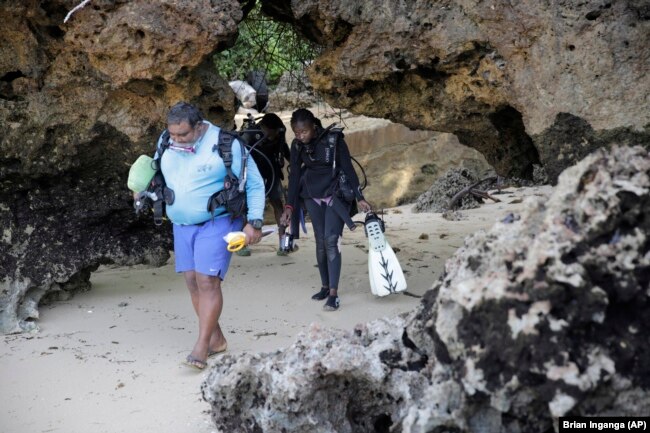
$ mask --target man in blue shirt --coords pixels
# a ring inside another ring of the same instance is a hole
[[[201,370],[207,366],[207,357],[226,350],[227,342],[219,324],[223,303],[221,285],[229,266],[231,255],[223,238],[228,232],[244,230],[247,244],[254,244],[260,241],[264,206],[264,182],[252,157],[246,159],[247,175],[245,187],[247,203],[247,224],[242,228],[242,218],[231,218],[223,206],[215,208],[213,213],[208,211],[208,200],[214,193],[223,189],[227,170],[222,159],[213,147],[218,143],[220,128],[205,120],[197,108],[191,104],[180,102],[171,108],[167,117],[167,129],[169,133],[169,145],[165,151],[156,153],[166,185],[174,194],[173,203],[166,205],[166,214],[173,224],[175,261],[176,272],[183,273],[199,323],[199,334],[195,346],[186,360],[186,364]],[[235,138],[232,142],[232,172],[239,175],[242,163],[241,155],[242,147]],[[162,139],[162,134],[158,144],[159,150]]]

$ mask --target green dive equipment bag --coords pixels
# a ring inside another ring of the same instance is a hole
[[[130,190],[134,192],[141,192],[147,190],[156,172],[154,168],[154,159],[147,155],[140,155],[130,168],[127,185]]]

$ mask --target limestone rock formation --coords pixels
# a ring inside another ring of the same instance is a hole
[[[414,128],[455,133],[462,143],[480,150],[500,176],[531,178],[534,163],[542,162],[553,181],[562,170],[597,148],[612,143],[650,145],[650,77],[647,73],[650,63],[650,47],[646,38],[650,31],[650,6],[643,0],[569,2],[445,0],[433,2],[424,0],[403,1],[383,0],[356,2],[341,0],[272,1],[262,0],[263,10],[279,19],[292,23],[305,35],[325,48],[310,70],[311,84],[331,105],[350,109],[354,113],[390,119]]]
[[[0,202],[0,333],[32,328],[39,300],[52,291],[87,287],[89,272],[101,263],[162,263],[170,244],[167,232],[154,230],[148,221],[134,219],[124,181],[128,167],[138,154],[150,152],[168,106],[181,99],[197,103],[212,122],[229,125],[232,121],[234,98],[225,80],[216,75],[210,55],[234,43],[238,24],[253,0],[92,1],[63,23],[64,16],[80,2],[71,0],[1,2],[0,15],[4,24],[0,37]],[[650,10],[644,0],[565,2],[447,0],[435,2],[424,1],[262,0],[263,11],[288,22],[325,48],[310,70],[310,82],[333,106],[349,108],[354,113],[390,119],[414,129],[452,132],[464,143],[480,151],[500,175],[530,178],[535,163],[542,162],[552,181],[562,169],[593,150],[613,142],[648,145],[650,119],[648,74]]]
[[[648,387],[650,352],[644,331],[650,324],[650,157],[643,147],[615,147],[609,152],[600,149],[563,173],[553,194],[546,202],[531,196],[528,210],[520,215],[510,215],[487,231],[468,236],[463,247],[447,262],[445,275],[428,291],[418,309],[403,316],[369,322],[349,331],[314,328],[300,335],[291,347],[269,354],[224,355],[201,386],[218,428],[234,432],[284,431],[319,432],[394,432],[415,433],[438,432],[552,432],[554,419],[563,415],[646,415],[650,409]]]
[[[413,212],[435,212],[440,213],[450,209],[450,202],[456,193],[474,184],[480,180],[471,170],[454,168],[447,171],[444,175],[437,179],[431,187],[421,195],[417,199],[413,208]],[[460,199],[457,206],[458,209],[470,209],[480,207],[480,201],[469,193]]]
[[[80,2],[68,0],[1,2],[0,63],[0,187],[0,332],[13,332],[33,328],[39,301],[88,286],[89,273],[100,264],[165,263],[170,246],[169,229],[155,230],[150,219],[135,220],[126,180],[129,166],[140,153],[152,153],[168,107],[181,99],[197,103],[209,119],[217,123],[232,119],[234,99],[226,81],[219,77],[211,63],[212,52],[233,42],[243,13],[238,1],[92,1],[63,24],[67,12]]]

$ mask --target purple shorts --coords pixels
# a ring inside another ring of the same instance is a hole
[[[197,225],[181,225],[173,224],[175,263],[175,272],[195,271],[205,275],[216,276],[223,280],[227,272],[232,254],[227,249],[227,244],[222,237],[232,231],[241,231],[244,222],[239,218],[232,221],[228,215]]]

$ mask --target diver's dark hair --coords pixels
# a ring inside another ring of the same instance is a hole
[[[299,122],[308,122],[313,124],[322,129],[322,124],[320,119],[316,118],[310,110],[303,108],[295,110],[292,114],[291,120],[290,122],[292,126]]]
[[[262,118],[259,123],[261,125],[273,130],[286,130],[285,126],[280,117],[273,113],[266,113]]]
[[[179,102],[171,107],[167,116],[167,124],[179,124],[185,121],[193,128],[195,127],[197,123],[201,122],[204,118],[198,108],[191,104],[184,102]]]

